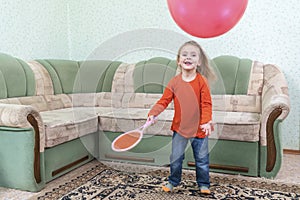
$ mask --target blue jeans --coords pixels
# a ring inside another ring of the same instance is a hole
[[[181,181],[182,169],[182,164],[184,159],[185,151],[188,141],[190,141],[192,146],[193,152],[196,168],[196,180],[199,187],[203,186],[210,187],[209,174],[209,162],[208,141],[208,137],[202,138],[191,138],[189,139],[185,138],[176,132],[174,131],[172,141],[172,152],[170,158],[170,175],[167,180],[174,186],[178,186]]]

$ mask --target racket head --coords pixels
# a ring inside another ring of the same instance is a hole
[[[143,132],[139,130],[134,130],[122,134],[115,138],[111,145],[112,150],[117,151],[115,152],[120,152],[127,151],[135,147],[141,140],[143,136]]]

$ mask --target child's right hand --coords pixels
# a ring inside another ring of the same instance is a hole
[[[148,115],[147,122],[150,122],[152,124],[156,123],[155,116],[151,115],[149,117]]]

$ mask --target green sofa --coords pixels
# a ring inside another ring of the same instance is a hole
[[[209,137],[210,151],[210,171],[225,173],[240,174],[251,176],[260,176],[270,178],[275,177],[281,166],[282,158],[281,131],[280,127],[281,123],[289,113],[289,103],[288,88],[283,74],[276,65],[272,65],[226,55],[214,58],[211,63],[218,76],[218,80],[211,84],[211,90],[213,102],[213,120],[216,125],[214,133]],[[103,130],[100,135],[99,142],[99,159],[106,160],[140,163],[152,165],[168,166],[171,149],[171,140],[172,132],[170,128],[173,116],[173,104],[158,117],[158,123],[147,129],[144,139],[132,150],[125,152],[113,152],[110,147],[112,141],[118,134],[141,126],[145,121],[145,117],[151,107],[159,98],[170,78],[179,72],[175,61],[164,58],[155,58],[140,62],[128,66],[125,75],[116,76],[119,80],[118,92],[124,94],[120,102],[113,102],[119,108],[110,113],[105,113],[100,118],[101,126]],[[187,148],[184,163],[184,168],[194,168],[193,156],[191,148]]]
[[[131,64],[116,61],[94,60],[80,62],[68,60],[43,59],[26,62],[6,54],[0,54],[0,186],[31,191],[40,191],[46,183],[96,158],[102,161],[113,161],[152,165],[168,165],[171,143],[172,132],[169,130],[173,115],[173,107],[172,103],[160,116],[157,124],[148,128],[142,141],[132,150],[125,152],[115,152],[111,150],[111,143],[113,139],[123,132],[139,127],[145,122],[149,109],[160,97],[167,83],[175,74],[179,73],[175,61],[164,58],[155,58]],[[280,124],[289,113],[289,100],[287,84],[283,74],[275,65],[267,65],[247,59],[242,59],[232,56],[222,56],[212,59],[212,65],[220,78],[210,85],[213,99],[213,117],[216,124],[216,129],[210,137],[210,165],[211,171],[226,173],[242,174],[252,176],[275,177],[281,166],[282,153]],[[184,163],[184,168],[194,168],[192,152],[188,147]]]

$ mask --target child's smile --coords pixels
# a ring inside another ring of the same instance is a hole
[[[190,61],[184,61],[184,64],[187,65],[191,65],[194,64]]]

